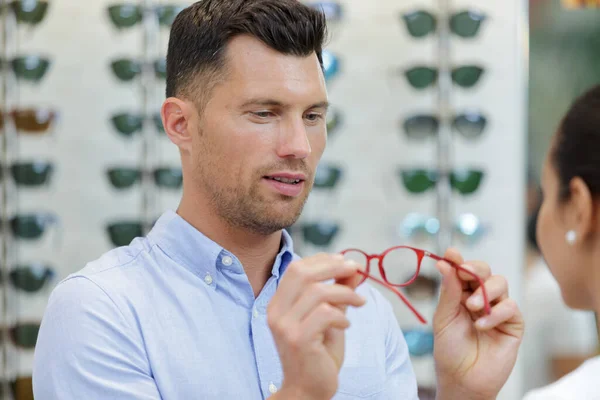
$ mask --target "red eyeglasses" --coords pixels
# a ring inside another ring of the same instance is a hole
[[[431,253],[427,251],[407,246],[396,246],[386,250],[380,254],[370,255],[359,249],[347,249],[341,252],[345,259],[357,261],[360,265],[365,267],[365,271],[358,271],[364,276],[360,283],[361,284],[368,278],[384,286],[393,292],[398,296],[423,324],[428,323],[425,319],[402,293],[397,288],[405,287],[413,283],[417,278],[420,272],[422,261],[426,256],[436,261],[444,261],[457,270],[472,276],[478,283],[482,290],[486,313],[490,315],[491,309],[483,281],[479,276],[472,272],[449,260]],[[388,273],[393,270],[389,268],[397,268],[401,271],[415,271],[410,275],[408,280],[391,281],[386,275],[386,267]],[[369,274],[370,266],[370,261],[377,258],[380,275],[382,279],[377,278]],[[384,267],[384,263],[388,266]]]

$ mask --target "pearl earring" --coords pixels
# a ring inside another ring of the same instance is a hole
[[[566,233],[565,237],[568,244],[572,245],[575,243],[576,239],[576,233],[574,230],[570,230]]]

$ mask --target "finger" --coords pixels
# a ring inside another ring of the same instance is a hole
[[[322,303],[327,303],[334,306],[353,306],[358,307],[364,305],[365,299],[349,287],[343,285],[335,284],[317,283],[312,285],[302,294],[298,300],[285,315],[284,319],[293,324],[303,319]]]
[[[453,267],[447,261],[439,261],[436,265],[436,267],[443,276],[440,286],[440,293],[438,305],[434,317],[433,323],[435,332],[444,327],[456,316],[462,306],[461,303],[463,290],[462,285]]]
[[[460,279],[464,282],[469,283],[468,287],[477,288],[478,286],[479,280],[485,281],[487,279],[491,276],[491,269],[487,263],[480,261],[470,261],[460,265],[460,268],[457,268],[458,274]]]
[[[508,298],[502,301],[493,307],[490,315],[485,315],[477,320],[475,323],[476,328],[482,331],[488,330],[500,327],[502,324],[509,323],[515,325],[522,325],[522,317],[517,305],[513,299]],[[511,327],[507,325],[506,329],[511,329]]]
[[[501,301],[508,298],[509,289],[507,280],[503,276],[495,275],[484,281],[484,286],[488,299],[489,304],[496,301]],[[480,287],[469,297],[466,303],[467,308],[471,311],[478,311],[484,308],[485,304],[482,287]]]
[[[448,248],[444,254],[443,258],[452,262],[460,265],[460,264],[464,263],[464,260],[458,249],[451,247],[449,248]]]
[[[321,282],[326,280],[347,278],[357,274],[359,266],[354,262],[344,260],[343,256],[339,255],[322,255],[317,257],[297,261],[290,264],[280,282],[270,305],[284,312],[291,307],[305,290],[306,287],[316,282]]]
[[[300,329],[304,338],[304,340],[309,341],[317,336],[325,333],[325,331],[331,328],[344,329],[349,327],[350,323],[345,314],[338,308],[326,303],[322,303],[317,307],[301,322]]]

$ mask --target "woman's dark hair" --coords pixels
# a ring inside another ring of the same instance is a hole
[[[569,184],[574,177],[579,177],[585,182],[593,196],[600,196],[600,85],[594,87],[585,93],[576,100],[564,118],[557,133],[553,147],[552,160],[557,171],[560,183],[559,200],[565,200],[569,198],[570,194]]]
[[[202,98],[198,103],[205,101],[214,83],[221,78],[226,69],[225,50],[230,40],[239,35],[249,35],[259,40],[269,47],[285,55],[308,56],[315,51],[322,66],[322,50],[327,33],[325,14],[295,0],[201,0],[181,11],[175,19],[171,29],[167,55],[167,72],[166,93],[167,97],[180,96],[195,100]]]

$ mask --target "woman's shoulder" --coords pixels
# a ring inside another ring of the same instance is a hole
[[[574,371],[554,383],[539,389],[529,392],[523,400],[600,400],[600,379],[597,378],[600,376],[600,356],[591,359],[587,361]]]

